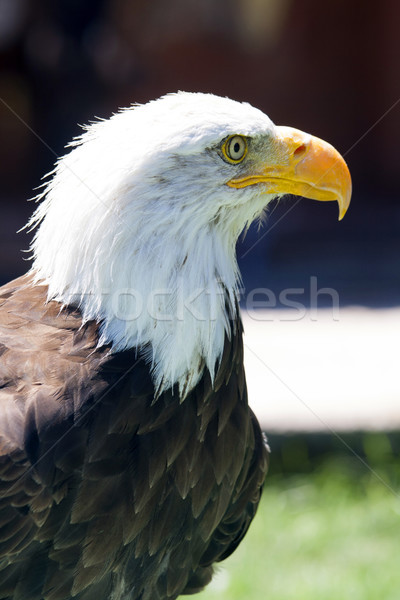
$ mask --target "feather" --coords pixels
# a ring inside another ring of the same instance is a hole
[[[0,598],[18,600],[174,600],[179,594],[197,592],[211,580],[212,564],[229,555],[244,536],[255,512],[267,466],[267,451],[258,425],[248,406],[243,361],[242,329],[238,303],[239,276],[234,247],[241,230],[260,214],[272,196],[260,194],[254,185],[236,189],[226,185],[243,166],[229,161],[222,150],[227,139],[238,132],[265,150],[276,132],[267,116],[250,106],[204,94],[176,94],[141,107],[131,108],[90,126],[56,166],[28,227],[38,226],[32,247],[33,268],[28,274],[0,288]]]
[[[58,330],[59,310],[44,302],[46,289],[33,287],[28,278],[22,278],[7,297],[7,311],[22,304],[22,296],[30,296],[29,304],[36,310],[36,327],[40,329],[42,307],[46,336],[38,333],[28,359],[37,378],[38,368],[44,376],[49,372],[54,392],[41,413],[42,391],[19,401],[19,413],[5,412],[8,420],[2,423],[5,448],[13,449],[0,460],[0,551],[11,560],[15,551],[27,569],[35,569],[35,585],[28,576],[30,599],[66,600],[65,594],[111,594],[111,574],[118,563],[121,570],[121,590],[132,580],[137,599],[145,597],[163,599],[169,590],[174,595],[182,588],[193,590],[210,579],[211,571],[203,565],[227,555],[243,536],[251,520],[259,494],[266,467],[262,438],[237,383],[229,381],[240,373],[241,346],[235,341],[236,354],[227,361],[231,375],[225,378],[219,370],[220,390],[213,390],[208,373],[182,402],[174,392],[163,392],[154,404],[152,388],[140,383],[146,370],[144,361],[127,373],[127,365],[135,363],[136,351],[122,353],[121,361],[105,347],[92,351],[99,331],[90,325],[77,337],[81,322],[71,313]],[[0,564],[0,591],[14,589],[18,599],[25,600],[28,588],[17,573]],[[55,371],[48,345],[54,346],[54,335],[61,336],[59,345],[69,357],[78,339],[80,361],[61,358]],[[19,356],[9,346],[2,369],[18,368],[13,358]],[[31,554],[38,551],[43,563],[32,563]],[[43,352],[38,351],[39,340],[44,340]],[[141,390],[138,397],[132,396],[132,390]],[[104,401],[96,401],[109,389]],[[14,388],[9,383],[7,394],[12,394]],[[48,328],[53,332],[51,341],[47,336]],[[49,565],[58,565],[53,573]],[[21,425],[16,429],[12,421]]]

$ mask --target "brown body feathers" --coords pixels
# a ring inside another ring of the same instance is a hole
[[[83,324],[78,310],[46,302],[46,286],[33,286],[28,275],[0,288],[0,598],[11,600],[66,600],[72,597],[82,600],[161,600],[200,590],[211,578],[212,564],[230,555],[245,534],[256,510],[267,465],[267,452],[257,421],[248,406],[243,361],[241,320],[232,323],[213,385],[207,371],[182,403],[174,389],[163,393],[156,399],[148,365],[134,349],[113,354],[108,347],[97,348],[98,324],[91,322]]]

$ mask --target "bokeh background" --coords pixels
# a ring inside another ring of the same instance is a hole
[[[268,381],[257,383],[256,395],[267,398],[271,417],[261,415],[263,426],[269,433],[272,448],[271,471],[258,521],[230,570],[224,571],[204,598],[268,597],[282,600],[314,597],[351,599],[399,598],[400,578],[398,573],[399,489],[399,370],[398,347],[400,288],[399,255],[400,200],[399,189],[400,89],[400,3],[395,0],[334,0],[167,0],[0,0],[0,284],[26,271],[29,264],[21,251],[29,247],[29,234],[16,232],[27,222],[34,206],[27,202],[68,141],[94,116],[109,117],[117,108],[179,90],[210,92],[249,102],[266,112],[278,124],[292,125],[330,141],[345,157],[353,176],[354,196],[346,219],[338,224],[336,205],[289,198],[270,210],[270,217],[260,233],[255,226],[237,247],[246,290],[266,286],[278,296],[283,288],[304,288],[301,300],[307,308],[310,276],[318,278],[318,287],[331,287],[339,294],[341,311],[349,310],[326,367],[333,375],[319,380],[314,356],[303,369],[314,388],[301,390],[280,370],[280,377],[304,405],[317,386],[318,395],[341,409],[333,426],[325,415],[316,427],[273,422],[274,403],[279,395],[268,394]],[[305,328],[282,349],[294,363],[312,343],[312,332]],[[373,418],[362,418],[367,403],[387,411],[384,428]],[[339,360],[347,346],[352,352],[346,359],[346,380]],[[317,354],[333,346],[329,331]],[[268,348],[268,322],[259,327]],[[348,409],[353,396],[359,398],[350,420]],[[363,317],[356,328],[350,329],[358,309]],[[391,399],[388,408],[381,408],[388,393]],[[326,415],[316,403],[311,411]]]

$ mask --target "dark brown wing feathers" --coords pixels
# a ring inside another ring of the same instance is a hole
[[[94,322],[83,325],[78,311],[52,302],[45,304],[46,287],[32,285],[29,275],[0,288],[0,599],[17,600],[66,600],[72,597],[87,600],[130,598],[134,600],[170,599],[200,590],[212,577],[212,563],[228,556],[242,539],[255,513],[266,468],[266,450],[259,427],[247,404],[240,322],[233,326],[231,338],[227,340],[214,384],[206,370],[200,383],[181,404],[171,389],[154,400],[154,390],[147,364],[132,350],[112,355],[108,347],[97,348],[98,328]]]

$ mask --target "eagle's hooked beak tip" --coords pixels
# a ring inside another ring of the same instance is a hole
[[[347,169],[349,181],[345,187],[345,194],[338,197],[339,213],[338,220],[341,221],[344,217],[349,207],[351,199],[352,191],[352,186],[350,174]],[[347,164],[346,167],[347,168]]]

